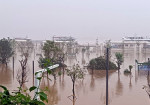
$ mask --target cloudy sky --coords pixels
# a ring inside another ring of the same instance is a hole
[[[51,39],[52,36],[71,36],[75,37],[78,41],[86,43],[89,42],[94,42],[98,37],[99,41],[103,41],[107,39],[116,40],[120,40],[124,36],[150,36],[150,0],[0,0],[0,38],[7,37],[26,37],[34,39]]]

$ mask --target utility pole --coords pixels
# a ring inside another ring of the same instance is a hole
[[[109,48],[107,46],[106,51],[106,105],[108,105],[108,76],[109,64]]]

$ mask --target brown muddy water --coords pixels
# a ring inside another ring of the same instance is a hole
[[[77,80],[75,86],[75,93],[77,98],[76,101],[73,101],[67,97],[72,95],[72,82],[70,77],[65,74],[67,73],[65,73],[60,76],[58,76],[56,81],[54,81],[52,76],[49,77],[53,80],[52,81],[48,81],[45,77],[42,81],[41,88],[48,87],[49,91],[47,92],[48,96],[48,101],[49,101],[48,105],[105,105],[106,89],[106,79],[105,75],[106,73],[103,69],[102,71],[94,70],[93,75],[91,71],[92,70],[86,70],[88,69],[84,68],[86,72],[85,78],[82,80]],[[132,75],[126,75],[123,73],[124,69],[128,68],[129,65],[135,65],[135,59],[137,58],[137,54],[136,53],[134,57],[134,52],[129,52],[131,53],[126,52],[124,55],[124,62],[121,67],[121,68],[119,75],[118,72],[113,70],[109,70],[109,105],[150,105],[150,100],[148,95],[144,89],[142,89],[144,85],[148,85],[150,80],[147,71],[139,71],[135,69],[135,66],[132,70]],[[21,69],[20,68],[20,65],[18,60],[21,59],[18,52],[15,56],[15,69],[13,73],[12,66],[12,57],[10,60],[9,66],[10,67],[6,68],[1,65],[0,68],[0,83],[1,85],[5,85],[7,87],[11,90],[15,90],[18,85],[19,87],[19,85],[16,79],[17,70]],[[67,56],[65,62],[69,67],[78,62],[80,65],[82,67],[88,64],[89,60],[96,57],[100,55],[100,53],[99,52],[95,52],[91,49],[90,55],[88,52],[82,53],[77,54],[75,58],[75,56]],[[35,51],[31,56],[28,62],[28,67],[29,71],[28,76],[28,82],[24,86],[29,87],[33,85],[32,70],[32,62],[34,59],[35,63],[35,71],[40,70],[37,60],[38,60],[37,52]],[[143,62],[150,56],[150,54],[146,54],[146,56],[143,54],[140,59],[142,63]],[[112,61],[115,61],[115,56],[114,58],[115,51],[112,51]],[[0,91],[2,90],[1,88]]]

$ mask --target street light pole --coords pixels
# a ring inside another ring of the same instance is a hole
[[[106,51],[106,105],[108,105],[108,75],[109,63],[109,48],[107,46]]]

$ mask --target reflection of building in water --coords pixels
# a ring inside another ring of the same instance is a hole
[[[137,73],[138,77],[147,77],[148,73],[148,70],[137,70],[135,71],[139,73]]]
[[[143,78],[147,79],[147,86],[149,86],[150,84],[150,71],[148,70],[135,70],[135,80],[137,83],[138,79]]]

